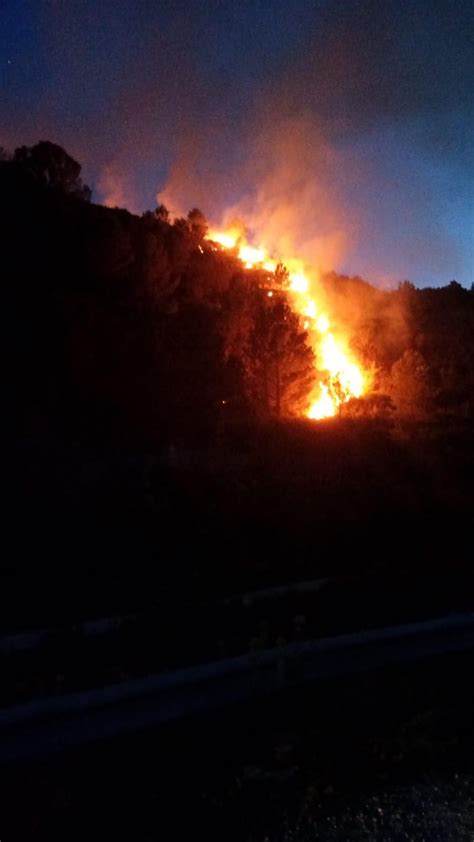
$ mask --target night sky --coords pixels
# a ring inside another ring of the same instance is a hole
[[[146,2],[142,0],[2,0],[0,15],[0,144],[9,149],[44,138],[59,143],[83,164],[85,180],[94,188],[94,199],[140,212],[156,204],[157,194],[176,212],[198,205],[217,224],[225,212],[243,215],[258,236],[266,236],[270,246],[291,249],[322,266],[363,276],[383,286],[408,278],[419,285],[440,285],[454,278],[469,287],[474,278],[474,211],[473,72],[474,12],[473,0],[287,0]]]

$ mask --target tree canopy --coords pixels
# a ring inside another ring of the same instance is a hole
[[[13,161],[16,165],[45,187],[62,191],[67,194],[90,202],[92,193],[89,187],[83,183],[80,177],[81,165],[61,147],[48,141],[41,141],[32,147],[22,146],[14,151]]]

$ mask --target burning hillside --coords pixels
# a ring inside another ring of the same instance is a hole
[[[224,230],[210,230],[206,238],[214,248],[231,249],[248,269],[260,269],[267,273],[267,295],[271,297],[283,293],[288,295],[293,308],[299,316],[315,355],[317,374],[316,385],[309,398],[306,414],[309,419],[319,420],[335,416],[341,405],[353,398],[359,398],[368,391],[370,384],[369,376],[350,350],[348,339],[340,332],[319,303],[314,289],[316,280],[313,272],[304,265],[303,261],[293,257],[276,258],[268,253],[264,247],[252,245],[248,241],[244,230],[238,223]]]

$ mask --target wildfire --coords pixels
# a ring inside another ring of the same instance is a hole
[[[368,378],[351,352],[347,343],[341,335],[335,331],[327,314],[320,310],[316,300],[311,293],[311,282],[301,261],[295,258],[274,259],[264,247],[255,247],[247,242],[242,228],[235,226],[223,231],[211,230],[206,238],[217,247],[234,250],[246,268],[262,268],[270,274],[275,274],[278,264],[283,263],[288,269],[288,279],[287,290],[291,297],[294,308],[303,320],[303,327],[308,333],[311,345],[316,355],[318,373],[323,375],[310,399],[306,415],[309,419],[318,420],[335,416],[340,406],[354,397],[360,397],[368,390]],[[267,293],[270,298],[274,292],[271,288]]]

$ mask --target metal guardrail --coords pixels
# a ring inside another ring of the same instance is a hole
[[[236,594],[221,600],[210,606],[218,609],[231,606],[240,606],[247,608],[261,602],[275,600],[290,596],[313,593],[317,593],[325,587],[331,580],[323,578],[308,580],[303,580],[279,586]],[[36,629],[29,631],[21,631],[0,637],[0,655],[9,655],[16,652],[33,650],[64,632],[63,628],[59,626]],[[140,619],[140,612],[103,616],[74,623],[66,630],[87,637],[104,635],[118,630],[128,622]],[[205,602],[196,606],[199,610],[207,611],[209,607]],[[156,605],[154,609],[159,617],[160,606]]]
[[[302,686],[330,676],[342,675],[418,658],[474,648],[474,612],[421,622],[287,645],[232,658],[69,695],[35,700],[0,711],[0,762],[42,753],[46,753],[100,738],[108,738],[245,700],[262,698],[286,688]]]

